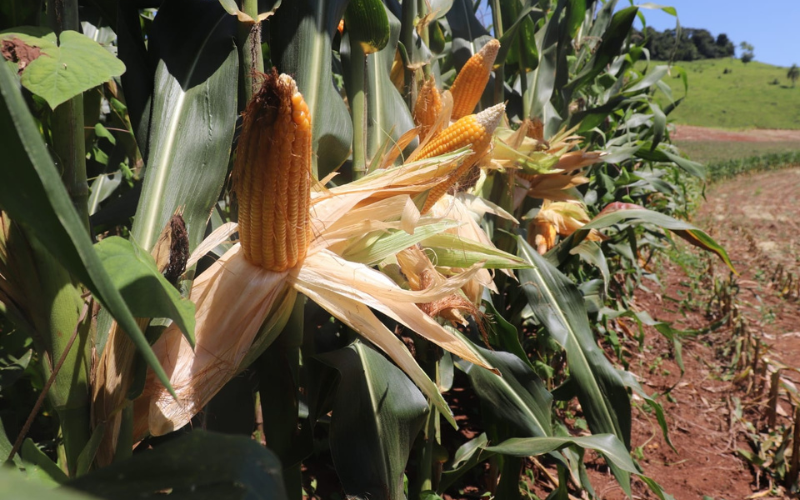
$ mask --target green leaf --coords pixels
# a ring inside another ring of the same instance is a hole
[[[567,87],[572,90],[576,90],[593,81],[620,52],[621,47],[628,35],[638,12],[637,7],[629,7],[619,11],[614,14],[606,31],[602,36],[602,40],[592,59]]]
[[[162,495],[168,490],[170,498],[181,500],[214,499],[225,500],[244,499],[283,500],[288,498],[282,483],[280,462],[274,454],[248,437],[217,434],[197,430],[160,445],[155,449],[138,453],[131,458],[92,472],[68,483],[69,487],[108,499],[121,500],[132,500]]]
[[[503,317],[489,300],[484,300],[483,303],[488,317],[487,326],[489,333],[490,343],[504,351],[515,355],[527,365],[532,368],[532,365],[520,342],[517,328]]]
[[[430,224],[416,228],[412,235],[402,230],[394,230],[368,234],[360,241],[348,247],[342,255],[346,259],[354,262],[358,262],[370,265],[378,263],[385,258],[431,237],[432,236],[452,228],[458,225],[457,221],[447,220],[446,221]]]
[[[330,445],[334,464],[347,495],[363,498],[403,498],[403,476],[412,444],[425,419],[429,407],[422,394],[404,373],[375,350],[360,342],[356,342],[349,347],[317,356],[321,361],[337,369],[341,377],[334,397],[330,433]]]
[[[75,31],[66,30],[59,34],[57,46],[52,32],[41,37],[36,37],[20,33],[3,33],[0,38],[4,40],[18,38],[31,47],[37,47],[41,54],[24,67],[21,79],[22,85],[35,94],[43,98],[54,109],[60,104],[125,72],[125,64],[95,41]]]
[[[676,164],[688,173],[700,179],[705,179],[705,168],[701,163],[694,162],[661,148],[654,148],[651,143],[643,143],[636,152],[636,156],[642,159],[659,162],[671,162]]]
[[[30,438],[26,438],[21,448],[20,453],[25,464],[24,467],[29,476],[36,479],[40,483],[54,487],[67,481],[67,476],[56,463],[51,460],[43,451],[39,449],[36,445]]]
[[[575,382],[579,400],[592,433],[610,433],[618,437],[626,447],[630,446],[631,413],[628,393],[618,371],[613,367],[597,344],[590,327],[583,300],[576,286],[541,256],[523,238],[517,237],[519,255],[530,263],[532,268],[519,271],[520,282],[535,316],[553,338],[564,348],[571,377]],[[628,474],[612,465],[615,475],[626,492],[630,494],[630,478]]]
[[[321,178],[339,167],[350,155],[353,137],[353,127],[347,108],[333,83],[332,62],[332,41],[347,4],[347,0],[296,0],[280,7],[270,21],[272,59],[277,63],[280,71],[294,76],[313,117],[313,138],[316,163],[315,172]]]
[[[0,93],[2,100],[0,107],[0,134],[4,139],[4,161],[0,163],[0,207],[18,222],[27,224],[35,236],[66,269],[87,287],[127,333],[161,382],[174,394],[168,379],[120,293],[115,287],[97,255],[78,215],[74,208],[35,123],[26,106],[13,75],[6,65],[0,64]]]
[[[614,203],[606,207],[600,214],[587,224],[582,227],[580,231],[587,231],[592,228],[597,229],[604,228],[624,221],[626,224],[635,225],[644,223],[651,224],[670,230],[690,243],[718,255],[735,274],[736,272],[727,254],[726,250],[705,232],[686,222],[675,219],[669,216],[634,205],[630,208],[626,208],[626,204]]]
[[[478,436],[460,446],[456,451],[451,465],[452,469],[443,472],[439,485],[438,491],[441,493],[447,490],[454,482],[479,463],[495,454],[484,451],[488,443],[488,438],[485,432]]]
[[[480,262],[484,263],[484,268],[493,269],[515,269],[527,267],[527,263],[515,256],[493,247],[471,240],[464,239],[456,235],[445,233],[440,233],[422,240],[422,246],[434,253],[432,260],[436,266],[449,267],[467,267]]]
[[[190,344],[194,346],[195,307],[191,301],[181,298],[180,292],[158,271],[154,258],[132,242],[120,237],[113,236],[104,239],[95,245],[95,249],[111,279],[126,301],[131,311],[135,316],[145,318],[168,318],[173,320],[185,335]]]
[[[540,10],[530,6],[523,8],[518,0],[506,0],[500,3],[504,24],[508,24],[513,18],[514,22],[507,27],[499,41],[501,45],[495,61],[495,65],[501,65],[506,62],[513,63],[519,63],[522,68],[526,70],[534,69],[538,64],[538,54],[534,37],[535,33],[534,21],[529,14],[534,11],[540,12]]]
[[[94,461],[95,457],[105,433],[106,425],[105,423],[101,423],[93,429],[90,438],[81,452],[78,457],[75,475],[80,476],[88,472],[91,466]]]
[[[154,93],[152,97],[144,183],[131,232],[132,238],[149,253],[162,230],[177,209],[181,206],[189,238],[190,253],[202,241],[211,210],[218,198],[226,177],[237,114],[237,93],[232,91],[238,79],[238,55],[232,40],[236,32],[236,19],[228,15],[217,2],[193,2],[189,0],[178,0],[165,3],[154,22],[150,43],[151,50],[160,56],[156,64]],[[190,9],[192,13],[192,22],[187,24],[185,14]]]
[[[608,283],[610,279],[610,273],[606,259],[603,253],[602,248],[597,242],[585,240],[570,250],[570,254],[577,254],[586,262],[593,265],[599,269],[603,277],[604,288],[607,293]]]
[[[500,377],[484,369],[462,361],[460,365],[467,375],[479,398],[484,402],[484,406],[499,419],[511,425],[524,435],[534,437],[548,436],[552,434],[550,419],[552,397],[540,379],[526,363],[513,354],[499,351],[491,351],[475,346],[475,348],[490,364],[502,373]]]
[[[39,500],[45,498],[49,500],[93,500],[98,498],[86,494],[73,491],[65,488],[59,489],[55,489],[45,486],[38,482],[27,479],[22,473],[12,468],[0,467],[0,498],[18,500]]]
[[[607,434],[599,434],[594,436],[576,437],[517,438],[509,439],[495,446],[490,446],[485,449],[495,453],[519,457],[537,456],[569,446],[576,446],[586,449],[592,449],[602,453],[604,457],[619,469],[629,473],[640,475],[657,496],[663,500],[672,499],[673,497],[663,492],[659,485],[642,474],[632,460],[626,448],[615,435]],[[627,492],[630,497],[630,491]]]

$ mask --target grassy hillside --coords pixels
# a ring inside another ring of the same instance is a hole
[[[685,99],[669,117],[675,123],[711,127],[744,129],[751,128],[800,129],[800,80],[796,88],[791,88],[791,82],[785,77],[788,69],[755,62],[744,64],[739,60],[728,58],[676,63],[685,70],[688,77],[689,89]],[[684,95],[683,82],[674,72],[672,77],[666,77],[676,100]],[[658,92],[662,105],[666,105],[668,101],[665,95]],[[730,72],[725,74],[727,68]]]

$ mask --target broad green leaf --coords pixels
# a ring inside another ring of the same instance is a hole
[[[643,90],[648,89],[654,85],[659,81],[667,74],[669,69],[668,66],[662,65],[654,68],[645,75],[640,78],[629,83],[622,91],[626,93],[634,93]]]
[[[458,479],[477,464],[495,454],[484,450],[489,443],[486,433],[482,433],[477,437],[465,443],[458,448],[455,453],[451,465],[452,469],[443,471],[438,490],[441,493],[445,491]]]
[[[432,236],[457,226],[457,222],[450,220],[418,227],[412,235],[402,230],[394,230],[367,235],[359,242],[349,247],[342,256],[351,261],[371,265],[379,262],[385,258],[422,241]]]
[[[449,267],[469,267],[480,262],[484,263],[484,268],[495,269],[514,269],[527,267],[527,263],[513,255],[500,250],[472,240],[468,240],[449,233],[440,233],[422,240],[422,246],[434,253],[432,260],[436,266]]]
[[[148,49],[160,56],[156,64],[154,93],[152,98],[144,183],[131,232],[132,238],[148,252],[153,248],[161,231],[178,208],[182,208],[183,216],[189,236],[189,251],[193,251],[203,238],[210,213],[222,189],[227,171],[237,113],[237,95],[235,91],[238,74],[238,57],[232,39],[236,32],[236,19],[228,15],[217,2],[193,2],[189,0],[175,0],[164,4],[154,22]],[[186,13],[190,9],[192,13],[192,23],[186,23]]]
[[[677,154],[670,152],[665,149],[663,143],[661,148],[653,148],[652,144],[647,142],[642,144],[636,152],[637,157],[647,160],[659,162],[671,162],[676,164],[688,173],[702,180],[705,179],[705,167],[701,164],[682,157]]]
[[[548,436],[552,434],[550,419],[552,397],[542,382],[529,366],[514,354],[483,349],[476,346],[475,348],[489,363],[500,371],[501,377],[466,362],[461,362],[460,365],[467,374],[474,389],[486,408],[499,419],[511,425],[524,435],[532,437]]]
[[[594,436],[574,437],[517,438],[509,439],[495,446],[486,447],[486,451],[518,457],[536,456],[569,446],[576,446],[586,449],[592,449],[602,453],[604,457],[619,469],[629,473],[640,475],[656,495],[662,500],[673,499],[671,495],[666,494],[659,485],[642,474],[632,460],[626,448],[615,435],[607,434],[599,434]],[[630,497],[631,493],[627,488],[626,492]]]
[[[340,371],[340,380],[334,397],[330,432],[330,444],[333,461],[347,495],[363,498],[403,498],[403,476],[412,444],[424,421],[429,407],[422,394],[406,375],[383,356],[363,343],[357,342],[346,348],[320,355],[318,359]]]
[[[23,473],[12,468],[4,467],[0,467],[0,498],[18,500],[39,500],[43,499],[54,500],[97,500],[97,497],[71,490],[67,488],[55,489],[46,486],[36,481],[27,479]]]
[[[217,434],[196,430],[170,441],[162,443],[154,449],[138,453],[131,458],[92,472],[70,482],[67,486],[102,498],[118,500],[131,500],[158,496],[169,490],[169,497],[181,500],[200,499],[234,500],[239,499],[284,500],[288,498],[282,482],[280,462],[273,453],[248,437]]]
[[[657,212],[651,211],[637,205],[628,205],[619,203],[615,203],[606,207],[597,217],[581,228],[580,230],[599,229],[623,222],[634,225],[643,223],[655,225],[672,231],[679,236],[694,245],[714,253],[719,256],[732,271],[736,272],[724,248],[703,231],[688,223]]]
[[[575,382],[579,400],[590,428],[594,434],[605,433],[615,434],[628,448],[630,444],[631,414],[629,396],[619,373],[610,363],[598,346],[590,327],[583,300],[576,286],[541,256],[522,238],[517,237],[519,255],[530,263],[532,268],[519,270],[520,282],[535,316],[553,338],[564,348],[571,377]],[[629,474],[612,466],[616,477],[625,491],[630,491],[630,479]]]
[[[607,30],[602,37],[602,41],[594,54],[593,58],[587,64],[583,70],[568,84],[568,88],[572,90],[577,90],[594,80],[620,52],[622,45],[627,37],[632,25],[638,11],[637,7],[629,7],[616,12],[613,16]]]
[[[520,342],[517,328],[509,322],[498,312],[493,304],[490,300],[484,300],[483,305],[485,309],[487,317],[486,326],[489,331],[489,343],[503,351],[516,355],[525,364],[532,368],[531,363]]]
[[[602,248],[597,242],[585,240],[570,250],[570,254],[577,254],[585,261],[593,265],[599,269],[603,277],[603,282],[606,293],[608,288],[608,283],[610,279],[610,273],[606,259],[603,253]]]
[[[51,460],[30,438],[26,438],[23,443],[20,452],[27,474],[38,482],[53,487],[57,486],[67,481],[67,476],[56,463]]]
[[[120,293],[103,267],[63,184],[35,123],[28,110],[14,78],[7,66],[0,64],[0,94],[3,100],[0,106],[0,134],[4,139],[4,161],[0,163],[0,207],[18,222],[26,224],[37,238],[66,269],[86,286],[117,321],[130,337],[158,378],[172,392],[168,379]]]
[[[677,16],[677,11],[675,7],[669,6],[664,6],[650,2],[646,2],[635,6],[645,9],[654,9],[661,10],[664,12],[673,16]]]
[[[105,423],[101,423],[93,429],[90,438],[81,452],[78,457],[75,476],[80,476],[88,472],[94,462],[94,460],[102,440],[105,433],[106,425]]]
[[[333,82],[332,63],[332,41],[347,4],[347,0],[295,0],[280,7],[270,21],[271,46],[272,58],[281,72],[293,75],[309,108],[313,123],[313,140],[316,163],[315,172],[321,178],[337,168],[349,157],[352,145],[353,127],[347,108]]]
[[[190,300],[181,298],[179,291],[158,271],[153,257],[132,242],[120,237],[113,236],[104,239],[95,245],[95,250],[116,287],[120,292],[134,315],[143,318],[168,318],[173,320],[185,335],[190,344],[194,346],[195,306]]]
[[[521,3],[517,0],[503,0],[500,5],[503,20],[506,28],[499,40],[501,45],[494,65],[501,65],[505,63],[518,63],[523,70],[533,70],[538,64],[538,56],[536,44],[534,39],[535,31],[534,21],[529,14],[535,10],[541,15],[540,10],[530,6],[523,8]]]
[[[66,30],[59,35],[57,45],[55,34],[51,32],[41,37],[37,37],[21,33],[7,32],[0,35],[1,40],[19,39],[29,46],[39,48],[40,55],[28,63],[23,69],[21,79],[22,85],[35,94],[43,98],[54,109],[60,104],[86,91],[122,74],[125,70],[125,64],[96,42],[84,35],[75,31]]]
[[[554,110],[550,101],[556,87],[556,81],[558,70],[558,59],[559,41],[561,37],[560,22],[565,4],[563,0],[558,2],[552,15],[547,22],[545,27],[538,32],[536,36],[539,53],[539,63],[536,70],[533,74],[534,78],[534,87],[529,90],[529,96],[523,96],[528,102],[530,118],[539,117],[543,119],[546,128],[545,135],[549,135],[548,131],[554,126],[549,123],[554,117]]]

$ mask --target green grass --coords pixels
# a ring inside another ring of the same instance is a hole
[[[737,159],[767,155],[775,153],[786,153],[800,151],[800,141],[749,142],[709,141],[675,141],[675,144],[693,160],[705,164]]]
[[[685,100],[668,116],[672,123],[731,129],[766,128],[775,129],[800,129],[800,85],[793,89],[786,75],[788,69],[753,61],[747,64],[735,59],[727,58],[675,63],[685,70],[688,77],[689,88]],[[675,100],[684,96],[684,85],[675,71],[664,79],[672,90]],[[660,90],[656,97],[664,107],[670,101]],[[665,64],[651,61],[652,65]],[[724,74],[725,69],[731,70],[729,74]],[[779,84],[772,84],[776,79]]]

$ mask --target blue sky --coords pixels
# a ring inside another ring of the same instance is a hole
[[[765,0],[758,2],[751,0],[658,0],[653,3],[675,7],[682,27],[708,29],[714,36],[725,32],[737,47],[737,56],[739,55],[738,44],[744,40],[754,46],[755,60],[774,65],[788,67],[795,63],[800,65],[800,0]],[[675,17],[658,10],[642,9],[648,25],[660,31],[675,27]],[[628,1],[622,0],[617,4],[621,9],[630,5]],[[642,27],[637,20],[637,29]],[[636,4],[645,3],[636,0]]]

